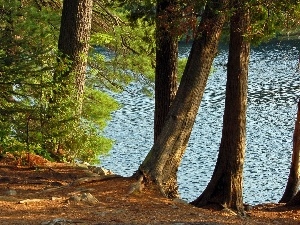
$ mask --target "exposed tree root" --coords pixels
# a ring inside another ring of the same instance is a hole
[[[147,187],[155,187],[161,195],[167,198],[169,198],[168,197],[165,192],[162,185],[157,181],[155,181],[148,176],[140,170],[139,170],[134,174],[131,176],[137,180],[138,181],[130,185],[129,189],[128,194],[139,193],[141,193],[144,188]]]
[[[143,184],[144,177],[142,176],[140,176],[137,181],[137,182],[132,183],[129,188],[128,193],[129,195],[139,193],[141,193],[144,188],[144,182]]]

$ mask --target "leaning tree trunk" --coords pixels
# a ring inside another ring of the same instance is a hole
[[[178,48],[178,40],[177,36],[174,31],[168,29],[168,22],[172,22],[172,18],[171,11],[167,9],[172,6],[174,0],[157,0],[156,27],[156,58],[155,81],[155,102],[154,125],[154,141],[156,140],[161,131],[164,124],[171,104],[175,97],[177,89],[177,80]],[[167,20],[162,20],[162,18],[167,18]]]
[[[248,40],[244,38],[250,23],[248,10],[243,5],[242,0],[234,0],[235,11],[234,11],[230,21],[230,42],[228,63],[225,108],[223,122],[222,136],[217,163],[210,182],[204,191],[192,204],[199,207],[213,203],[215,203],[235,210],[244,214],[242,191],[243,168],[245,152],[246,132],[246,116],[247,94],[247,86],[248,68],[250,45]]]
[[[299,164],[300,150],[300,101],[299,99],[298,106],[297,119],[296,119],[294,132],[293,139],[293,151],[291,164],[290,171],[286,188],[284,193],[280,201],[280,203],[286,203],[292,200],[293,197],[297,194],[299,187],[300,182],[299,178],[300,170]],[[297,203],[300,204],[300,201]],[[294,202],[296,202],[295,199]]]
[[[87,62],[87,58],[89,47],[89,42],[91,27],[92,14],[92,10],[93,0],[64,0],[61,21],[61,25],[58,46],[59,51],[63,54],[62,58],[67,58],[71,61],[70,68],[63,73],[63,76],[68,79],[72,73],[75,75],[75,85],[77,93],[77,111],[79,114],[81,113],[85,81]]]
[[[152,148],[139,168],[139,171],[148,182],[154,182],[165,196],[172,198],[178,197],[177,176],[177,171],[186,148],[197,113],[201,101],[212,64],[214,58],[217,52],[217,47],[222,29],[224,23],[226,19],[226,12],[228,0],[214,0],[209,2],[205,9],[195,37],[185,70],[176,96],[171,106],[166,120],[162,130]]]

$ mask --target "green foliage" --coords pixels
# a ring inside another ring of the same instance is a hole
[[[111,112],[120,106],[108,95],[103,91],[122,91],[126,85],[134,81],[142,83],[145,92],[150,93],[154,83],[155,61],[155,36],[156,0],[139,0],[95,1],[94,11],[98,17],[98,24],[94,24],[90,43],[94,47],[88,58],[88,68],[82,115],[76,115],[77,106],[74,73],[67,77],[63,76],[71,63],[68,59],[61,57],[57,50],[57,42],[59,33],[60,17],[58,10],[47,7],[36,7],[38,3],[32,0],[25,1],[13,0],[8,1],[0,0],[1,5],[0,32],[0,142],[0,151],[27,151],[34,152],[49,158],[70,160],[93,161],[101,154],[105,154],[112,147],[113,141],[103,137],[103,131],[111,117]],[[270,1],[250,0],[245,2],[249,7],[252,19],[251,28],[246,36],[254,43],[259,43],[280,35],[295,31],[299,32],[300,5],[298,0],[279,1]],[[173,31],[176,37],[181,38],[185,35],[192,36],[197,20],[207,1],[180,0],[166,10],[171,11],[172,20],[168,17],[159,17],[165,21],[164,27]],[[184,70],[187,59],[179,59],[178,66],[179,79]]]
[[[261,42],[267,41],[273,38],[277,37],[281,35],[286,35],[291,32],[295,31],[295,28],[299,28],[300,22],[300,1],[296,0],[280,1],[266,1],[252,0],[248,2],[251,13],[252,23],[251,30],[248,35],[248,38],[250,38],[254,44],[258,44]]]
[[[154,23],[156,8],[155,10],[156,4],[156,0],[120,0],[116,1],[110,0],[109,2],[108,0],[108,5],[113,8],[125,10],[128,12],[127,16],[131,22],[134,22],[140,19],[142,19],[146,21],[153,21]]]
[[[106,154],[112,146],[113,141],[103,137],[103,130],[112,111],[118,108],[117,104],[113,99],[97,90],[93,89],[92,80],[96,78],[90,74],[88,84],[90,84],[84,99],[83,116],[79,118],[76,114],[77,105],[76,101],[75,78],[72,74],[68,77],[61,76],[69,67],[70,61],[66,60],[62,61],[57,51],[57,43],[59,32],[60,16],[57,11],[47,7],[37,8],[34,1],[28,1],[21,5],[19,0],[6,1],[1,3],[0,34],[0,89],[0,154],[7,152],[32,152],[53,160],[77,160],[95,162],[100,154]],[[102,42],[108,42],[105,38],[109,36],[103,35]]]
[[[109,27],[109,29],[100,29],[91,35],[91,45],[95,47],[94,51],[90,56],[89,60],[90,72],[90,76],[93,84],[102,89],[107,89],[117,91],[123,90],[123,87],[134,80],[138,82],[142,82],[146,90],[151,89],[153,85],[155,64],[155,40],[154,42],[155,29],[154,25],[147,21],[142,19],[137,19],[134,24],[129,22],[128,19],[130,12],[124,8],[116,8],[115,3],[111,5],[110,11],[106,16],[114,18],[113,22],[109,21],[105,27]]]
[[[186,64],[188,60],[188,58],[180,58],[178,62],[178,80],[181,80],[181,78],[183,74]]]
[[[97,90],[90,88],[87,87],[85,90],[85,98],[83,108],[83,114],[82,112],[83,118],[87,121],[91,121],[94,125],[96,127],[101,131],[102,130],[106,127],[107,123],[111,118],[111,111],[113,110],[117,110],[119,106],[113,98],[103,92],[100,92]]]

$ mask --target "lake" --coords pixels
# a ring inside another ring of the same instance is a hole
[[[250,60],[248,96],[247,123],[247,145],[244,172],[244,203],[257,204],[265,202],[278,202],[284,191],[288,176],[292,150],[292,141],[295,118],[297,111],[297,101],[300,96],[300,73],[297,69],[299,60],[300,40],[287,40],[283,41],[274,41],[252,48]],[[225,97],[226,75],[226,66],[228,54],[228,47],[222,44],[219,49],[219,53],[214,62],[214,72],[209,78],[188,146],[178,173],[179,190],[182,198],[186,200],[191,201],[198,197],[206,187],[212,175],[214,169],[220,143]],[[129,176],[135,172],[153,145],[153,131],[154,99],[141,93],[141,86],[133,82],[124,92],[113,96],[124,106],[114,113],[113,117],[105,131],[106,136],[115,140],[115,144],[109,155],[101,158],[101,165],[120,175]],[[190,49],[190,44],[180,44],[180,57],[186,57]]]

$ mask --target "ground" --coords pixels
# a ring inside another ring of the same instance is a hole
[[[22,162],[6,156],[0,160],[0,224],[45,225],[51,225],[74,224],[85,225],[108,224],[168,224],[172,225],[205,224],[213,225],[220,224],[300,224],[300,207],[288,208],[281,204],[264,204],[256,206],[247,211],[247,217],[241,217],[228,210],[220,210],[194,207],[180,200],[173,201],[162,196],[153,188],[145,188],[141,191],[131,191],[136,182],[134,179],[108,175],[99,175],[82,165],[59,163],[51,163],[37,156],[31,156],[31,164],[24,166]]]

